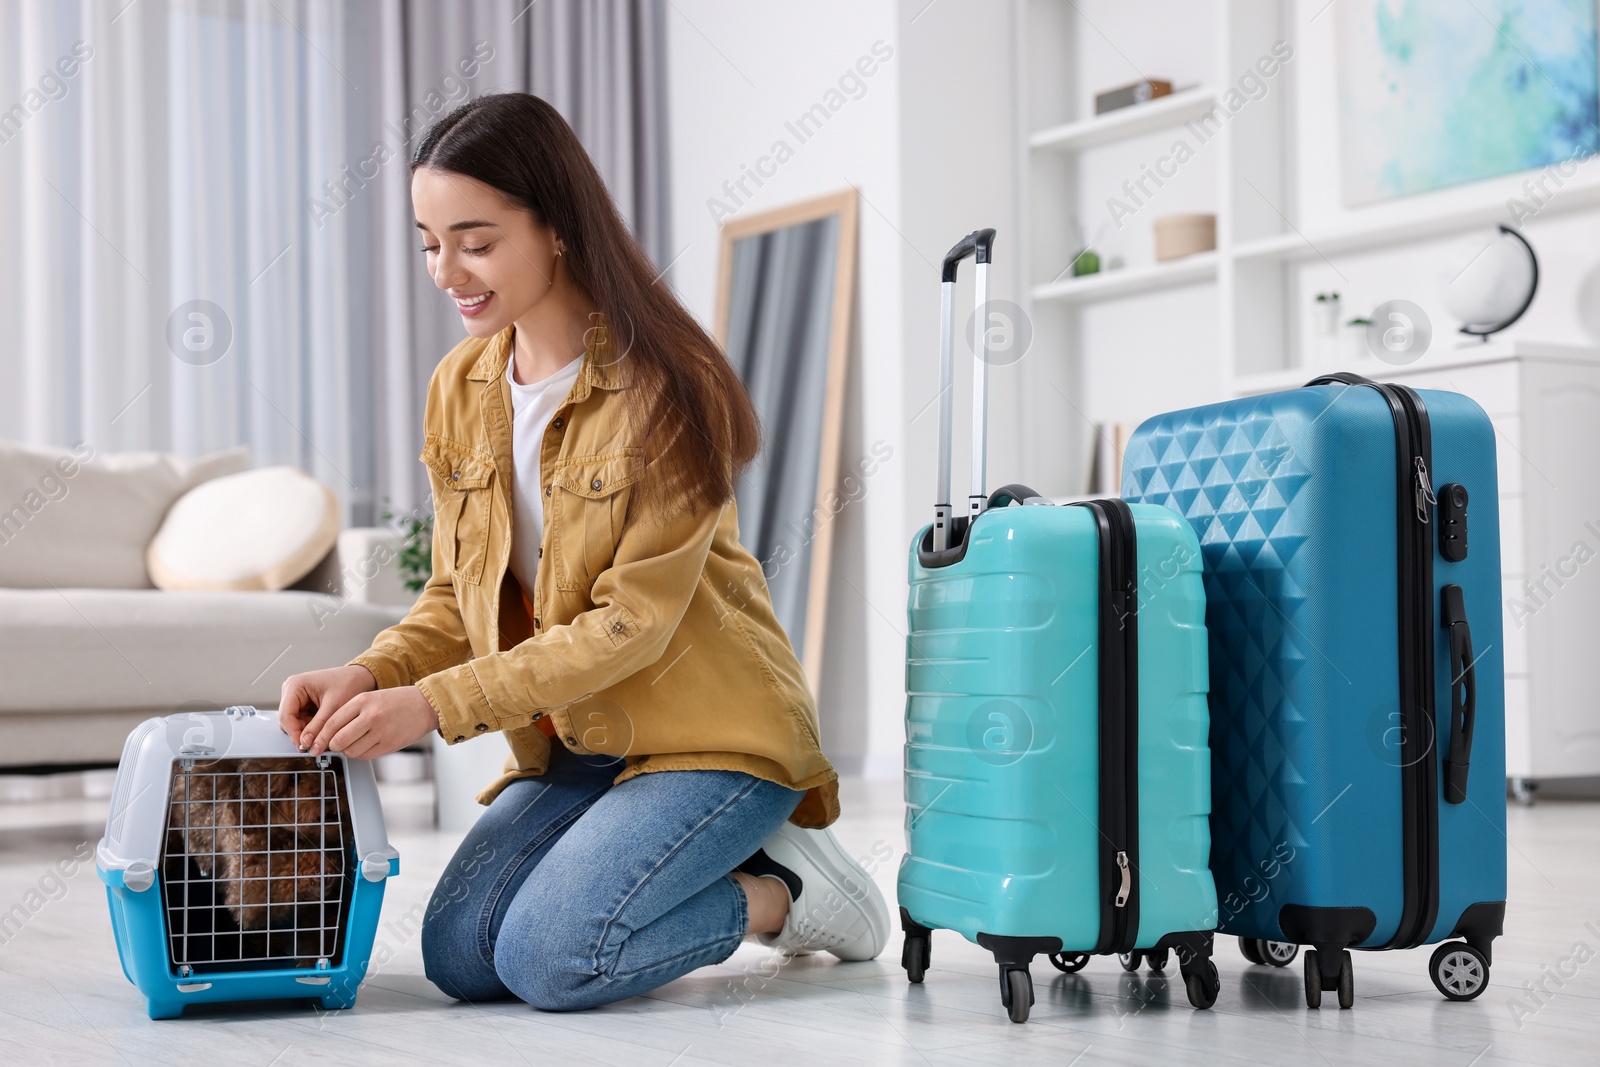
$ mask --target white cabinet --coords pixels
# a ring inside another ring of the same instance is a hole
[[[1411,367],[1364,367],[1361,373],[1422,388],[1447,389],[1468,395],[1487,411],[1496,429],[1500,499],[1508,776],[1516,781],[1600,774],[1600,559],[1600,349],[1509,340],[1430,354]]]

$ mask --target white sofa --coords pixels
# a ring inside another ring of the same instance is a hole
[[[0,730],[0,767],[115,762],[130,728],[151,715],[240,704],[277,707],[282,680],[292,673],[342,664],[366,649],[374,635],[402,618],[416,595],[406,592],[398,570],[399,537],[385,529],[358,528],[341,531],[337,548],[297,587],[275,592],[172,592],[155,589],[0,589]]]
[[[0,764],[4,768],[115,762],[129,729],[150,715],[242,704],[276,708],[283,679],[293,673],[342,664],[368,647],[373,636],[403,617],[416,595],[405,590],[398,563],[400,536],[384,528],[345,529],[320,565],[293,586],[281,591],[164,591],[133,575],[116,588],[99,581],[63,581],[63,561],[86,574],[105,574],[106,558],[148,541],[168,502],[196,481],[249,467],[248,453],[237,451],[188,465],[164,458],[153,468],[146,453],[126,479],[116,456],[90,457],[70,476],[40,470],[36,453],[7,445],[0,457],[0,567]],[[133,504],[114,498],[137,484]]]

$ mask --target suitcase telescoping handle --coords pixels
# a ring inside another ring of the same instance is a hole
[[[975,261],[976,286],[975,309],[972,484],[967,507],[967,528],[988,505],[984,489],[986,450],[986,420],[988,280],[995,230],[990,228],[972,231],[953,246],[945,256],[942,269],[939,428],[936,505],[931,544],[935,553],[949,548],[952,525],[951,495],[952,407],[954,372],[954,289],[959,263],[971,255]]]
[[[1441,625],[1448,630],[1450,648],[1451,702],[1450,741],[1445,763],[1445,798],[1448,803],[1459,804],[1466,800],[1466,789],[1475,721],[1476,696],[1475,663],[1469,625],[1461,585],[1447,584],[1441,588]]]

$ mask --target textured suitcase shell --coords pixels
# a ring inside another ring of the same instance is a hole
[[[1203,551],[1211,649],[1212,861],[1220,898],[1219,930],[1252,938],[1285,939],[1279,918],[1282,906],[1365,907],[1376,913],[1376,928],[1358,947],[1380,946],[1395,933],[1402,910],[1402,793],[1397,747],[1396,470],[1394,425],[1385,400],[1371,388],[1327,384],[1160,415],[1139,426],[1125,451],[1124,497],[1167,505],[1189,518]],[[1478,660],[1477,718],[1466,804],[1439,803],[1439,909],[1428,943],[1448,938],[1472,904],[1505,901],[1504,707],[1495,443],[1491,424],[1478,405],[1460,394],[1420,389],[1431,426],[1434,487],[1458,482],[1470,490],[1470,553],[1461,563],[1444,562],[1434,546],[1434,604],[1446,582],[1463,586]],[[1436,621],[1435,687],[1441,709],[1435,756],[1448,746],[1450,668],[1447,642]]]
[[[931,527],[919,531],[910,554],[906,682],[907,690],[905,761],[908,847],[899,871],[898,902],[922,926],[955,930],[976,943],[977,934],[1061,938],[1064,952],[1093,951],[1100,930],[1101,904],[1098,895],[1097,541],[1092,514],[1083,507],[1032,506],[989,508],[976,521],[963,559],[932,571],[920,565],[916,551]],[[1169,509],[1135,504],[1139,586],[1139,948],[1149,948],[1169,932],[1211,930],[1216,916],[1216,893],[1208,865],[1210,788],[1204,607],[1198,543],[1186,523]]]

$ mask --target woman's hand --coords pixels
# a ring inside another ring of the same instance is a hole
[[[376,679],[366,667],[356,664],[296,674],[286,679],[281,686],[279,717],[280,729],[304,749],[311,739],[303,735],[316,714],[336,711],[355,695],[378,689]]]
[[[399,750],[415,742],[438,727],[438,713],[416,686],[407,686],[359,693],[344,701],[339,707],[320,709],[300,737],[311,755],[318,755],[327,748],[353,758],[370,759]]]

